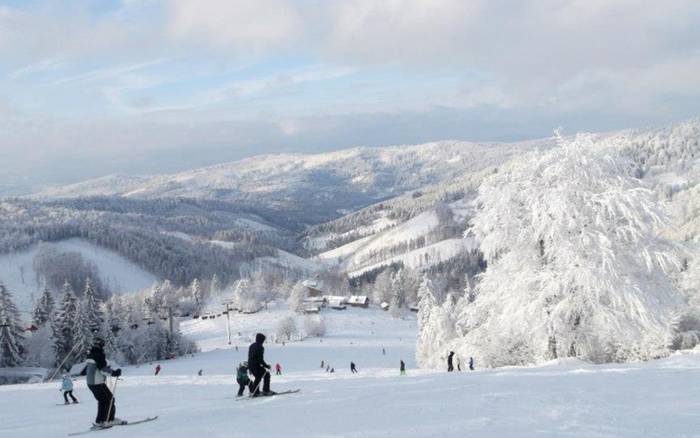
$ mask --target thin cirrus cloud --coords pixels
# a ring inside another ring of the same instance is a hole
[[[696,116],[700,111],[700,26],[700,3],[693,0],[675,0],[673,6],[652,0],[527,0],[523,1],[461,0],[170,0],[117,0],[101,2],[0,1],[0,111],[4,117],[0,125],[0,170],[40,183],[59,183],[113,171],[163,171],[243,157],[258,152],[319,151],[359,144],[405,143],[446,138],[510,140],[547,135],[555,125],[570,130],[601,130],[660,123]],[[143,162],[119,162],[127,151],[137,151]],[[91,165],[76,171],[68,161],[82,158]]]

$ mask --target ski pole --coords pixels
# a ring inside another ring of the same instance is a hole
[[[115,380],[112,390],[112,394],[107,414],[106,421],[110,421],[109,419],[113,409],[116,391],[117,384],[120,379],[118,378],[120,377],[116,377]]]
[[[56,369],[55,371],[49,379],[45,380],[46,381],[52,380],[61,369],[63,365],[68,359],[72,354],[78,346],[80,344],[75,344],[74,346],[69,353],[65,356],[63,360]]]
[[[251,397],[256,393],[258,388],[260,384],[264,379],[265,375],[269,374],[269,370],[266,369],[265,372],[260,380],[251,393]]]

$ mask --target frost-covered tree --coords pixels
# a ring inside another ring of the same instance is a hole
[[[91,329],[86,299],[77,300],[76,306],[75,317],[73,322],[72,339],[72,348],[75,348],[74,355],[75,361],[78,362],[85,358],[88,352],[90,347],[93,343],[94,335]]]
[[[216,273],[214,273],[211,280],[209,289],[210,291],[210,296],[213,297],[220,295],[222,291],[222,287],[219,278]]]
[[[437,328],[433,325],[436,321],[435,314],[438,310],[434,287],[432,281],[425,275],[418,292],[418,325],[419,333],[417,341],[416,357],[419,365],[426,366],[430,358],[434,353],[437,336]]]
[[[64,360],[73,349],[73,343],[75,336],[74,328],[77,310],[77,299],[70,284],[67,281],[64,285],[57,313],[53,323],[53,327],[54,349],[56,354],[56,358],[59,363]],[[73,363],[69,358],[65,364],[69,366]]]
[[[325,335],[326,331],[326,327],[325,320],[319,315],[309,315],[304,318],[304,331],[306,336],[313,337],[321,337]]]
[[[300,281],[295,284],[292,290],[288,299],[289,308],[292,312],[300,314],[304,312],[304,302],[307,293],[307,289],[303,282]]]
[[[32,316],[32,320],[37,328],[44,326],[50,321],[54,314],[55,302],[53,297],[47,286],[43,285],[41,296],[40,296],[35,305]]]
[[[201,310],[204,300],[202,288],[199,281],[196,277],[192,282],[190,289],[190,293],[194,301],[195,309],[198,313]]]
[[[372,291],[372,297],[375,304],[380,304],[383,302],[390,303],[392,296],[392,273],[391,269],[384,269],[377,277],[374,283]]]
[[[22,343],[24,339],[19,311],[13,301],[11,294],[4,284],[0,282],[0,367],[13,367],[21,365],[23,360],[23,348]]]
[[[275,331],[277,338],[286,338],[287,341],[291,340],[293,336],[298,335],[298,330],[295,317],[292,315],[288,315],[279,320]]]
[[[87,329],[94,335],[99,333],[103,324],[103,317],[99,302],[97,298],[96,293],[91,281],[90,277],[88,277],[85,283],[85,287],[82,299],[82,309],[85,314]]]
[[[664,353],[672,314],[681,301],[667,274],[678,267],[675,248],[658,235],[667,218],[653,192],[644,188],[633,175],[633,164],[619,154],[619,148],[605,140],[594,141],[590,136],[578,136],[572,140],[561,140],[560,146],[546,153],[532,153],[482,182],[476,202],[477,211],[467,235],[477,239],[489,265],[476,287],[476,298],[472,304],[463,299],[458,323],[463,335],[453,346],[464,356],[476,356],[482,364],[493,366],[532,363],[565,356],[573,356],[597,362],[651,358]]]
[[[410,284],[410,280],[408,272],[405,268],[401,268],[396,273],[392,282],[392,294],[390,308],[391,315],[395,318],[399,318],[403,316],[407,309]]]

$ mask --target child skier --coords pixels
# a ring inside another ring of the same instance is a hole
[[[88,387],[93,394],[98,403],[98,408],[96,420],[92,428],[97,429],[108,428],[113,426],[126,424],[128,422],[115,417],[116,410],[114,397],[106,383],[106,376],[118,377],[121,376],[121,369],[112,370],[107,362],[104,351],[105,342],[103,338],[95,338],[94,344],[87,357],[86,366],[83,372],[86,374],[86,380]]]
[[[237,369],[236,380],[239,385],[239,389],[237,395],[239,397],[243,396],[244,391],[247,386],[251,395],[254,389],[250,380],[248,373],[248,362],[244,362],[240,363]]]
[[[159,364],[158,363],[155,369],[155,374],[156,376],[160,373],[161,369],[161,365]]]
[[[62,379],[62,385],[61,389],[63,392],[64,400],[64,404],[68,405],[70,403],[68,399],[69,395],[75,405],[79,402],[73,394],[73,382],[71,377],[67,374],[63,374]]]
[[[275,366],[276,374],[276,375],[280,375],[282,374],[282,370],[280,364],[278,363],[277,362]]]

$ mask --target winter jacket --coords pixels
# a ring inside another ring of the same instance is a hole
[[[264,361],[264,350],[263,343],[266,338],[261,332],[256,335],[256,341],[250,345],[248,355],[248,368],[253,375],[259,375],[264,373],[265,369],[269,369],[271,366]]]
[[[97,346],[93,346],[87,357],[86,364],[86,383],[89,385],[95,385],[104,384],[106,381],[106,376],[111,374],[113,371],[110,367],[105,357],[104,350]]]
[[[64,376],[62,381],[62,385],[61,389],[64,391],[72,391],[73,389],[73,383],[72,379],[68,376]]]
[[[246,366],[242,365],[237,368],[237,375],[236,379],[239,384],[245,385],[249,383],[250,379],[248,375],[248,369]]]

